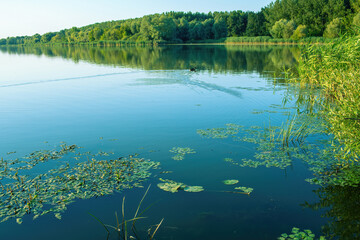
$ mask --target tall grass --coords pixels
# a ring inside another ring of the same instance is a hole
[[[123,199],[121,208],[122,218],[120,222],[119,220],[117,212],[115,212],[116,225],[111,225],[103,223],[100,219],[95,216],[91,214],[89,214],[93,217],[103,226],[107,233],[107,239],[109,239],[111,233],[110,229],[114,230],[117,233],[118,239],[122,240],[135,239],[141,240],[142,239],[154,240],[155,235],[160,227],[164,219],[163,219],[157,224],[149,227],[147,231],[147,238],[142,238],[140,237],[136,228],[136,224],[137,220],[146,218],[142,217],[143,213],[147,211],[151,207],[149,206],[144,210],[140,212],[141,206],[151,186],[149,186],[143,196],[138,205],[135,213],[133,218],[129,219],[125,219],[125,196]]]
[[[329,133],[334,135],[335,139],[334,145],[336,146],[337,156],[342,167],[346,167],[359,161],[360,151],[360,35],[355,36],[345,36],[333,42],[321,45],[316,45],[308,46],[303,49],[303,53],[299,63],[298,69],[301,84],[311,88],[321,88],[321,96],[318,100],[321,106],[322,117],[327,121]]]

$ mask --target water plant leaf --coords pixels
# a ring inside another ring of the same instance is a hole
[[[205,189],[201,186],[189,186],[183,183],[174,181],[169,179],[165,179],[159,178],[160,181],[163,181],[157,185],[160,189],[170,192],[174,193],[179,191],[177,190],[182,190],[188,192],[200,192],[204,190]]]
[[[234,185],[238,183],[239,181],[235,179],[228,179],[230,180],[225,180],[222,182],[226,185]]]
[[[66,210],[68,205],[78,199],[85,199],[107,195],[127,189],[135,187],[142,187],[141,183],[151,175],[150,170],[158,167],[159,163],[154,162],[141,158],[135,158],[136,154],[127,158],[121,157],[110,159],[97,160],[95,155],[88,152],[75,152],[80,148],[75,145],[71,145],[61,144],[59,150],[47,150],[37,151],[30,154],[22,159],[8,160],[0,159],[0,219],[2,222],[12,218],[20,219],[25,215],[30,213],[34,214],[34,219],[48,213],[54,213],[55,217],[60,218],[60,214]],[[37,175],[26,175],[27,171],[40,163],[44,164],[51,160],[61,160],[65,163],[62,166]],[[70,154],[76,155],[79,159],[70,165],[68,161],[74,158]],[[67,159],[63,158],[67,155]]]
[[[198,129],[197,132],[200,136],[208,138],[221,138],[219,139],[227,138],[230,136],[238,134],[240,130],[243,126],[235,124],[230,123],[225,125],[227,126],[224,128],[213,128],[204,130]]]
[[[250,194],[253,190],[253,188],[243,187],[235,187],[235,190],[240,190],[244,192],[245,193]]]
[[[204,191],[204,188],[201,186],[186,186],[183,190],[187,192],[199,192]]]
[[[171,158],[175,160],[178,161],[182,160],[184,159],[186,154],[192,154],[196,153],[195,150],[192,149],[188,147],[174,147],[170,150],[169,150],[170,152],[175,153],[177,154]]]

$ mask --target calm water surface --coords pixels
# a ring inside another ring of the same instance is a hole
[[[198,129],[218,128],[230,123],[242,125],[246,128],[253,126],[280,126],[295,109],[292,101],[287,102],[288,109],[280,109],[288,87],[279,79],[273,79],[275,75],[296,62],[298,50],[294,48],[280,48],[225,46],[172,46],[174,47],[109,49],[97,48],[12,48],[0,50],[0,155],[7,159],[24,156],[36,150],[53,149],[63,143],[80,145],[85,151],[100,152],[113,152],[116,157],[137,154],[141,157],[161,163],[161,169],[153,170],[151,176],[143,184],[145,188],[135,188],[107,196],[77,201],[69,205],[59,221],[50,213],[33,220],[31,214],[25,216],[21,225],[17,224],[14,218],[0,224],[0,239],[20,240],[25,239],[106,239],[106,231],[89,213],[93,214],[105,223],[114,225],[116,221],[114,211],[121,212],[122,197],[126,196],[126,210],[128,219],[132,217],[147,185],[152,185],[143,205],[155,204],[143,215],[149,217],[138,221],[138,227],[141,231],[165,218],[157,234],[157,239],[275,239],[295,226],[304,229],[312,229],[317,235],[327,219],[321,218],[322,212],[304,208],[302,204],[318,200],[314,191],[317,187],[304,181],[312,175],[301,161],[296,161],[286,170],[262,167],[256,168],[241,167],[225,162],[223,158],[251,158],[257,149],[253,144],[234,141],[230,138],[222,139],[205,138],[196,133]],[[159,177],[194,185],[204,186],[205,191],[197,193],[180,191],[176,193],[165,192],[158,188]],[[221,183],[227,179],[239,179],[239,186],[251,187],[255,190],[249,195],[229,193],[235,188]],[[196,154],[187,154],[182,162],[173,160],[174,153],[168,151],[175,147],[189,147],[195,150]],[[197,67],[198,71],[190,72],[189,67]],[[163,175],[161,171],[173,171]],[[116,235],[112,234],[110,239],[116,239]],[[15,150],[15,154],[7,155]]]

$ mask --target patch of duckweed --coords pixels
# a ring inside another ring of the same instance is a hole
[[[7,221],[8,219],[15,218],[17,223],[21,224],[23,216],[27,214],[33,214],[34,219],[42,215],[49,213],[53,213],[57,219],[61,219],[61,213],[65,211],[68,205],[78,199],[85,199],[107,195],[120,191],[134,187],[141,187],[141,183],[150,176],[150,170],[158,167],[159,163],[154,162],[141,158],[136,158],[131,156],[127,158],[122,157],[108,160],[101,160],[95,159],[95,155],[83,153],[76,153],[77,156],[84,158],[84,160],[71,165],[63,159],[67,163],[60,167],[35,176],[26,175],[23,171],[30,169],[40,163],[44,163],[53,159],[59,159],[70,153],[74,153],[78,146],[62,144],[60,151],[36,151],[27,156],[22,159],[10,160],[1,159],[0,164],[1,183],[0,192],[0,218],[1,222]]]
[[[179,147],[174,147],[170,150],[169,150],[170,152],[175,153],[177,154],[171,158],[175,160],[177,161],[180,161],[184,159],[186,154],[192,154],[196,153],[196,151],[188,147],[183,147],[185,148]]]
[[[188,192],[199,192],[204,191],[204,188],[201,186],[189,186],[183,183],[174,181],[169,179],[165,179],[159,178],[159,180],[163,183],[158,183],[158,187],[163,190],[166,191],[173,193],[175,193],[181,190]]]
[[[238,183],[239,181],[235,179],[231,179],[229,180],[225,180],[222,182],[226,185],[234,185]]]

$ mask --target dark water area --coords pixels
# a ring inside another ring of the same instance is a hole
[[[33,219],[34,213],[25,214],[18,225],[15,215],[0,224],[0,239],[107,239],[106,230],[93,216],[110,225],[116,225],[115,211],[121,217],[123,197],[125,197],[125,219],[133,218],[140,200],[147,188],[151,184],[149,191],[142,205],[143,209],[152,205],[137,222],[140,239],[145,239],[147,229],[164,219],[154,238],[159,239],[275,239],[285,232],[290,232],[292,228],[310,229],[318,235],[322,234],[322,227],[328,224],[333,217],[327,210],[335,206],[340,209],[341,200],[332,201],[332,197],[345,190],[323,189],[304,180],[313,176],[305,162],[295,158],[292,162],[284,167],[270,167],[260,166],[256,168],[234,164],[244,159],[254,159],[259,150],[253,142],[238,140],[250,133],[239,129],[265,129],[270,126],[281,126],[299,110],[295,86],[289,86],[282,77],[284,70],[294,67],[299,56],[299,49],[293,47],[195,46],[105,48],[83,47],[13,47],[0,49],[0,155],[6,162],[28,155],[34,151],[58,149],[63,142],[81,147],[79,151],[95,153],[98,161],[133,156],[160,163],[159,167],[149,170],[151,176],[144,177],[141,188],[133,186],[122,191],[83,199],[77,198],[62,211],[60,220],[53,211]],[[24,173],[32,177],[68,163],[72,165],[88,159],[66,154],[60,159],[40,163]],[[187,192],[180,188],[174,193],[164,191],[156,186],[166,178],[190,186],[203,186],[204,192]],[[183,160],[173,158],[175,154],[172,148],[191,148],[194,153],[182,154]],[[241,186],[254,189],[250,194],[242,194],[233,188]],[[223,136],[214,136],[214,128],[218,131],[236,131]],[[234,185],[225,185],[223,180],[234,179],[240,181]],[[213,129],[209,136],[201,134],[201,130]],[[5,195],[0,199],[3,206],[9,204]],[[119,239],[114,230],[108,239]],[[12,182],[3,177],[1,184],[8,184]],[[328,207],[323,204],[315,205],[320,201],[330,203]],[[271,154],[271,151],[262,150],[261,154]],[[1,219],[7,217],[1,209]],[[319,135],[310,140],[325,138]],[[1,166],[4,174],[5,166],[3,162]]]

